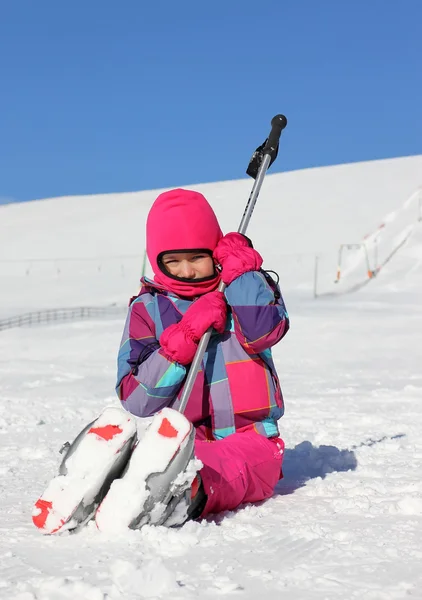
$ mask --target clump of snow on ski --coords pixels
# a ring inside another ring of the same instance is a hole
[[[197,474],[203,466],[203,464],[199,459],[193,458],[188,464],[187,468],[178,475],[171,486],[170,491],[177,491],[175,490],[189,487]],[[176,505],[175,509],[163,524],[167,527],[171,527],[183,524],[187,518],[187,511],[190,505],[182,500]],[[154,514],[151,515],[153,522],[158,522],[166,508],[166,505],[162,503],[157,503],[154,509]]]

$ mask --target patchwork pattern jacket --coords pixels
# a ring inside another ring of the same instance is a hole
[[[224,438],[237,431],[253,430],[267,437],[279,436],[277,422],[284,412],[283,399],[270,348],[281,340],[289,328],[289,318],[278,287],[267,273],[263,270],[245,273],[233,281],[225,290],[228,307],[226,330],[223,334],[214,333],[211,338],[184,414],[195,425],[197,438],[211,441]],[[118,356],[118,378],[116,390],[124,408],[135,415],[143,417],[151,416],[166,406],[177,409],[184,382],[189,368],[166,358],[158,341],[164,329],[180,320],[192,301],[171,294],[154,282],[143,277],[140,293],[131,301]]]

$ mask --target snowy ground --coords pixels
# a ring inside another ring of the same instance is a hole
[[[99,533],[92,525],[77,535],[43,537],[31,523],[32,506],[60,462],[59,448],[107,405],[118,403],[114,394],[115,361],[123,325],[122,320],[102,320],[4,331],[0,333],[0,598],[15,600],[134,600],[140,598],[203,599],[230,596],[250,600],[258,598],[286,598],[290,600],[387,599],[422,598],[422,437],[422,372],[421,363],[422,315],[420,308],[422,293],[422,224],[418,224],[404,246],[375,279],[355,293],[319,297],[315,302],[301,282],[283,286],[293,328],[274,351],[286,401],[286,414],[280,423],[286,444],[284,475],[272,500],[174,530],[149,527],[117,537]],[[8,307],[14,292],[18,306],[23,302],[19,285],[0,297]],[[72,303],[87,297],[85,288],[74,285]],[[34,292],[41,300],[43,290],[34,284]],[[51,288],[43,288],[48,307]],[[392,209],[391,205],[379,213],[380,219]],[[278,260],[283,283],[283,259]],[[25,302],[30,307],[30,291]]]
[[[224,516],[172,530],[148,528],[112,539],[90,527],[79,534],[43,538],[31,523],[31,506],[59,464],[58,448],[106,405],[116,401],[112,394],[115,372],[114,357],[121,331],[122,322],[108,321],[8,331],[0,336],[1,395],[0,434],[2,520],[0,532],[0,597],[23,600],[157,598],[170,594],[172,598],[207,598],[234,593],[244,598],[277,597],[309,599],[421,597],[422,519],[422,443],[420,434],[422,410],[422,374],[416,340],[422,337],[422,318],[418,305],[402,314],[398,305],[367,300],[323,300],[316,303],[301,303],[293,297],[288,300],[294,331],[275,351],[288,407],[282,425],[286,442],[285,475],[273,499],[259,506],[248,506]]]

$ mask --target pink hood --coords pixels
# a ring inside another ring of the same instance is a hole
[[[159,195],[152,206],[148,215],[146,226],[147,254],[154,273],[154,281],[180,296],[195,297],[216,289],[220,280],[219,273],[211,278],[188,282],[168,275],[162,271],[158,262],[158,258],[161,253],[179,250],[187,251],[201,249],[207,249],[212,253],[223,234],[218,223],[215,213],[203,195],[197,192],[183,189],[176,189]]]

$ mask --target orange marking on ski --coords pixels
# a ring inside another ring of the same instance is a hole
[[[114,436],[120,434],[123,430],[119,426],[110,424],[102,427],[94,427],[89,430],[88,433],[93,433],[97,435],[107,441],[111,440]]]
[[[173,438],[177,437],[178,433],[179,432],[175,429],[167,418],[163,418],[162,422],[158,431],[158,433],[165,437],[172,438]]]
[[[38,499],[34,507],[37,508],[41,511],[38,515],[33,515],[32,518],[34,525],[40,529],[43,529],[51,509],[52,509],[52,502],[41,499]]]
[[[200,486],[199,477],[197,476],[195,476],[195,478],[192,483],[191,488],[191,499],[193,499],[195,497],[199,490]]]

